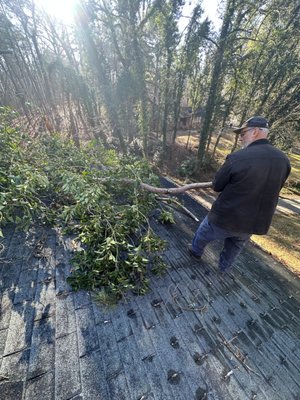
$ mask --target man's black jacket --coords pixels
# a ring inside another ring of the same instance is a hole
[[[289,161],[285,154],[271,145],[267,139],[260,139],[250,144],[247,148],[238,151],[228,156],[224,164],[217,173],[213,182],[213,189],[217,192],[221,192],[212,207],[208,217],[210,221],[222,228],[238,233],[247,233],[264,234],[268,231],[278,200],[279,193],[291,170]]]

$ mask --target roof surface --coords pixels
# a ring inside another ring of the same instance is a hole
[[[82,291],[73,293],[65,280],[70,273],[70,240],[62,238],[54,229],[37,229],[25,234],[7,228],[5,240],[6,248],[1,255],[0,284],[0,400],[81,400],[130,400],[159,399],[163,400],[242,399],[300,399],[300,279],[291,274],[269,256],[249,244],[235,264],[231,275],[224,278],[217,276],[217,262],[221,244],[217,243],[208,246],[201,261],[192,260],[186,251],[197,225],[190,217],[175,211],[176,225],[164,226],[152,220],[156,232],[170,244],[164,255],[170,267],[165,276],[151,276],[151,291],[143,296],[130,296],[111,310],[96,305],[89,293]],[[187,195],[182,195],[185,206],[201,219],[206,213],[205,209]]]

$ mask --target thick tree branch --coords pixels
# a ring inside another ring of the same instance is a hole
[[[140,187],[145,190],[155,193],[166,194],[175,194],[182,193],[189,190],[193,189],[202,188],[207,188],[212,187],[212,182],[205,182],[201,183],[194,183],[174,188],[160,188],[152,186],[149,185],[144,183],[140,183]]]
[[[172,188],[163,188],[155,187],[145,183],[141,182],[140,184],[140,188],[149,191],[153,193],[166,194],[175,194],[182,193],[189,190],[193,189],[202,188],[207,188],[212,187],[212,182],[193,183],[178,187]],[[125,179],[118,179],[118,181],[131,184],[136,182],[135,180],[131,179],[123,178]],[[99,181],[104,183],[109,181],[112,179],[108,178],[100,178]]]

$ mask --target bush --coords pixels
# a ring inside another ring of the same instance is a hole
[[[0,208],[1,226],[11,222],[28,229],[31,223],[52,223],[63,228],[68,232],[76,235],[76,239],[81,245],[73,260],[73,273],[69,281],[74,290],[81,288],[109,293],[115,298],[120,298],[129,288],[141,294],[148,288],[147,269],[150,260],[153,266],[152,257],[164,248],[164,242],[153,233],[148,220],[149,212],[158,204],[153,193],[139,190],[139,181],[157,185],[158,179],[153,174],[148,163],[133,157],[121,157],[113,150],[107,150],[99,145],[90,144],[80,150],[71,143],[64,141],[53,135],[34,140],[16,128],[11,127],[11,111],[3,108],[0,114]],[[132,184],[123,181],[124,178],[132,180]]]
[[[191,177],[194,173],[196,169],[197,163],[197,159],[195,158],[188,158],[181,163],[178,169],[178,172],[181,177]]]

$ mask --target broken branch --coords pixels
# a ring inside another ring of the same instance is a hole
[[[168,203],[173,203],[177,205],[179,207],[193,219],[197,222],[199,222],[199,219],[190,211],[177,200],[173,198],[165,197],[157,197],[158,200],[167,202]]]
[[[161,188],[153,186],[150,185],[142,182],[139,183],[140,187],[145,190],[149,191],[153,193],[164,194],[175,194],[182,193],[189,190],[200,188],[207,188],[212,187],[212,182],[193,183],[178,187],[172,188]],[[119,179],[117,180],[126,183],[136,183],[136,181],[132,179],[122,178],[124,179]],[[98,182],[106,182],[110,180],[110,178],[102,178],[98,180],[100,181]]]

